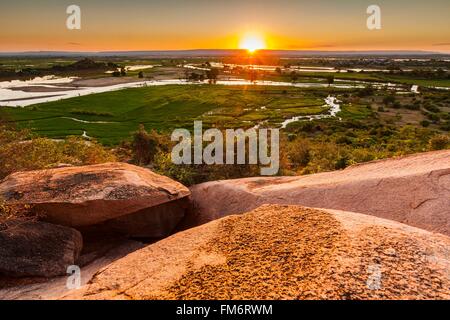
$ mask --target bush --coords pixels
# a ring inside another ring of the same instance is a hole
[[[383,103],[387,105],[395,103],[396,99],[395,96],[391,95],[387,96],[383,98]]]
[[[450,131],[450,121],[446,121],[448,122],[443,123],[440,127],[441,130],[446,131]]]
[[[433,150],[439,150],[448,149],[446,148],[450,147],[450,138],[448,135],[440,134],[442,135],[437,135],[431,138],[429,142],[430,149]]]
[[[139,165],[147,165],[153,162],[155,155],[160,151],[167,151],[170,146],[170,142],[165,143],[164,137],[153,130],[149,132],[146,131],[144,125],[140,124],[138,131],[133,134],[133,140],[131,145],[132,149],[133,157],[133,162]]]
[[[360,89],[357,93],[356,95],[361,98],[367,97],[373,95],[374,93],[374,89],[371,87],[365,87],[367,88]]]
[[[297,139],[292,143],[290,148],[288,152],[288,156],[290,160],[292,165],[297,166],[301,166],[303,167],[307,165],[311,159],[311,149],[309,141],[306,139]]]
[[[30,206],[26,205],[11,205],[4,201],[5,200],[0,199],[0,224],[5,222],[9,220],[21,218],[19,219],[28,219],[26,220],[34,219],[38,217],[35,213],[31,213]]]
[[[11,219],[12,217],[16,216],[16,213],[14,209],[10,206],[3,200],[0,199],[0,223],[2,223],[7,220]]]
[[[404,105],[404,108],[411,110],[420,110],[420,105],[416,104],[406,104],[408,105]]]
[[[439,122],[440,120],[440,116],[437,114],[432,113],[428,113],[427,116],[428,119],[435,123]]]
[[[420,122],[421,125],[426,128],[427,126],[428,128],[430,124],[431,124],[428,120],[424,120]]]
[[[436,106],[431,105],[427,105],[423,107],[425,108],[425,109],[430,112],[435,113],[439,113],[441,110]]]
[[[171,158],[171,154],[159,151],[154,156],[153,164],[151,169],[160,174],[171,178],[178,181],[187,186],[200,182],[198,178],[198,172],[194,166],[186,165],[177,165],[172,162]]]
[[[394,102],[392,106],[394,109],[398,109],[402,108],[402,106],[400,102]]]
[[[112,117],[113,115],[112,113],[108,112],[102,112],[83,110],[74,110],[69,112],[72,114],[77,115],[98,116],[105,117]]]
[[[350,159],[345,155],[338,158],[335,164],[335,169],[339,170],[344,169],[350,164]]]
[[[94,141],[87,142],[80,137],[70,137],[63,141],[57,141],[45,138],[35,138],[30,135],[28,131],[17,131],[0,125],[0,179],[14,172],[52,168],[62,163],[74,165],[87,165],[108,162],[116,160],[114,154]]]

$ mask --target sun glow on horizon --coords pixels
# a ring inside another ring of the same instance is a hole
[[[247,33],[241,38],[239,46],[240,49],[244,49],[248,51],[249,53],[253,53],[258,50],[265,49],[266,49],[266,42],[264,38],[264,37],[259,34],[255,33]]]

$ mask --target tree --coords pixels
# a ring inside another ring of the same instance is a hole
[[[296,71],[292,71],[291,74],[291,80],[294,84],[298,79],[298,75]]]
[[[255,70],[251,69],[250,71],[249,69],[248,76],[248,80],[252,83],[256,82],[256,81],[258,77],[258,72]]]
[[[278,67],[275,69],[276,73],[281,74],[282,74],[282,71],[280,67]]]
[[[163,149],[165,143],[162,141],[163,137],[154,130],[147,132],[143,124],[141,124],[138,130],[133,135],[132,145],[133,155],[133,159],[136,164],[142,165],[146,165],[152,163],[156,154]]]
[[[330,86],[334,83],[335,79],[334,75],[329,75],[328,77],[327,75],[327,80],[328,86]]]
[[[199,80],[199,74],[198,74],[194,72],[190,74],[188,78],[191,81],[195,82]]]
[[[141,70],[138,74],[138,78],[144,78],[144,75],[142,71]]]
[[[122,67],[120,71],[120,75],[122,76],[126,76],[126,71],[124,67]]]
[[[383,98],[383,102],[386,106],[387,105],[395,103],[396,99],[395,96],[391,95],[389,95]]]
[[[447,74],[445,70],[441,68],[438,68],[436,71],[436,77],[440,79],[445,78]]]
[[[216,68],[211,68],[210,70],[206,71],[206,76],[209,81],[210,84],[215,83],[216,83],[218,75],[219,75],[219,70]]]
[[[430,126],[431,123],[427,120],[423,120],[419,123],[424,127],[425,127],[425,128]]]

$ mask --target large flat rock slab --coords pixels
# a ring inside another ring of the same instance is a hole
[[[45,170],[15,173],[5,178],[0,185],[0,197],[13,204],[23,204],[32,205],[35,211],[43,215],[44,220],[57,224],[74,227],[88,226],[93,225],[146,210],[182,199],[189,196],[190,192],[185,186],[169,178],[157,174],[147,169],[123,163],[108,163],[96,165],[60,168]],[[172,228],[177,224],[184,214],[184,211],[177,212],[171,211],[174,219],[163,219],[165,224]],[[158,215],[160,211],[153,211],[153,215]],[[167,210],[161,213],[167,215]]]
[[[209,182],[191,187],[194,210],[186,216],[185,227],[194,226],[223,217],[229,214],[242,213],[258,207],[263,204],[286,204],[342,210],[363,213],[389,219],[428,230],[450,235],[450,150],[444,150],[407,156],[395,159],[381,160],[350,167],[344,170],[304,176],[286,177],[252,178]]]

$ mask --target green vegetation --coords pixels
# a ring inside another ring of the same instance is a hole
[[[88,135],[107,145],[118,144],[121,140],[126,139],[142,124],[148,128],[166,132],[178,128],[191,128],[194,120],[199,119],[204,121],[205,126],[234,127],[250,127],[261,121],[267,120],[271,123],[280,123],[285,119],[301,114],[316,114],[328,112],[323,100],[332,90],[304,90],[288,87],[284,88],[255,86],[246,87],[242,86],[198,85],[171,85],[128,89],[74,98],[21,108],[3,108],[3,117],[18,124],[21,128],[29,128],[40,135],[52,138],[63,138],[69,135],[81,136],[85,130]]]
[[[80,137],[70,137],[61,141],[57,141],[32,135],[28,130],[19,130],[0,124],[0,180],[9,174],[15,172],[51,168],[63,164],[77,165],[103,163],[117,160],[116,156],[109,150],[93,141],[87,142]]]
[[[174,165],[170,158],[171,147],[170,134],[175,127],[191,129],[195,120],[202,120],[204,128],[224,128],[279,127],[284,120],[297,116],[319,115],[330,112],[323,101],[330,94],[340,100],[341,110],[335,118],[290,123],[281,133],[280,175],[297,175],[342,169],[352,164],[413,153],[450,148],[450,96],[447,91],[421,87],[418,94],[410,92],[410,84],[425,86],[450,86],[448,73],[436,68],[445,62],[430,61],[428,68],[420,62],[404,62],[403,66],[413,68],[413,72],[404,72],[392,62],[353,60],[331,60],[327,62],[337,68],[388,68],[389,72],[354,72],[330,74],[323,72],[288,72],[279,67],[273,72],[249,70],[242,67],[192,71],[180,67],[185,61],[164,59],[158,60],[120,60],[74,63],[76,61],[35,60],[39,72],[59,70],[65,75],[80,72],[83,78],[87,73],[90,78],[104,76],[104,65],[111,67],[138,64],[157,64],[162,66],[142,71],[127,71],[127,77],[162,79],[184,78],[194,83],[187,85],[150,86],[91,95],[20,108],[0,108],[0,117],[6,125],[0,125],[0,179],[12,172],[55,167],[62,163],[78,165],[99,163],[113,160],[124,161],[147,167],[189,185],[210,180],[237,178],[260,175],[258,166],[238,165]],[[214,85],[223,77],[277,81],[352,84],[356,81],[401,83],[408,84],[399,91],[368,86],[362,89],[312,88],[298,88],[286,86],[234,86]],[[12,66],[27,65],[27,60],[19,60],[0,67],[8,77]],[[188,63],[198,63],[204,68],[211,67],[211,63],[189,58]],[[0,203],[0,215],[9,216],[13,211]],[[318,66],[326,65],[324,61],[311,59]],[[91,66],[86,70],[73,70],[84,65]],[[365,63],[383,63],[375,66]],[[211,84],[199,84],[200,80]]]

